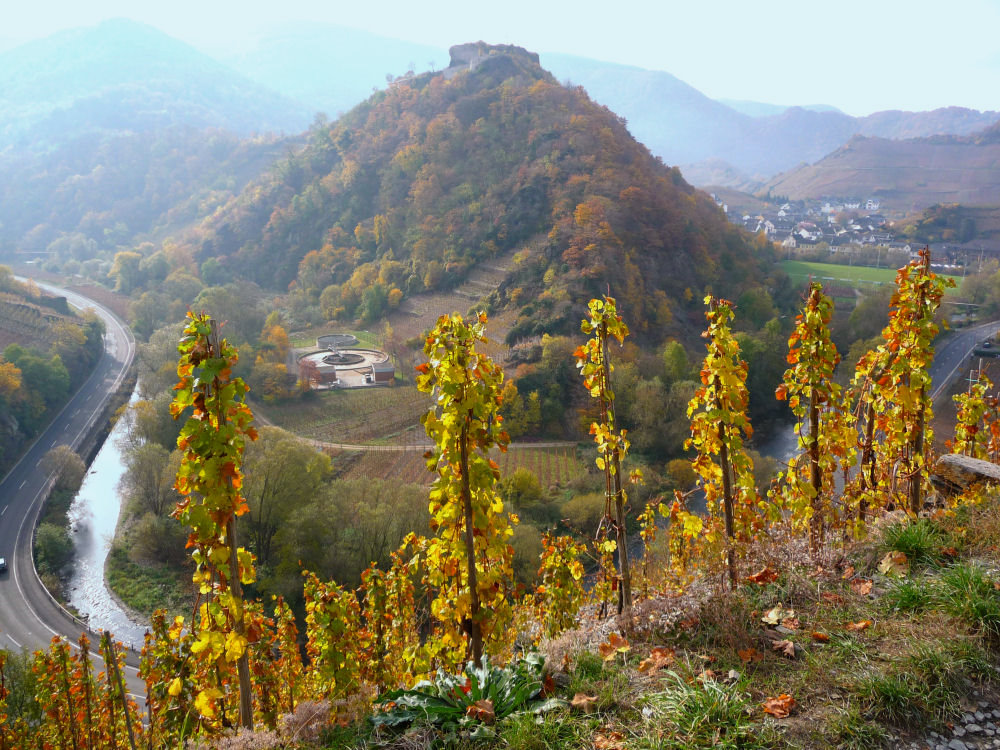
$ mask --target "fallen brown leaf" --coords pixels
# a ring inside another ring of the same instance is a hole
[[[848,565],[844,570],[842,577],[845,581],[849,579],[855,574],[855,569],[853,565]]]
[[[466,712],[467,716],[480,721],[486,724],[492,724],[495,720],[495,714],[493,702],[487,699],[482,699],[468,706]]]
[[[796,617],[789,617],[783,619],[780,624],[784,627],[788,629],[793,631],[798,629],[800,625],[800,620]]]
[[[766,566],[758,572],[746,577],[745,581],[759,585],[764,585],[776,581],[780,575],[768,566]]]
[[[871,579],[855,579],[850,582],[850,587],[854,593],[860,596],[866,596],[871,594],[873,583]]]
[[[762,705],[765,712],[779,719],[788,717],[791,711],[795,707],[796,703],[794,698],[787,694],[782,694],[777,697],[768,697]]]
[[[830,641],[830,636],[824,633],[820,632],[812,632],[811,635],[814,641],[822,643],[826,643]]]
[[[615,658],[618,653],[627,653],[631,648],[627,640],[616,633],[611,633],[607,641],[599,645],[599,651],[605,661],[609,661]]]
[[[754,648],[750,647],[751,648],[741,649],[737,651],[738,655],[742,662],[749,663],[760,661],[763,659],[763,654]]]
[[[836,593],[832,592],[822,592],[821,597],[827,602],[833,604],[838,604],[843,602],[844,600],[842,596]]]
[[[605,729],[594,734],[594,746],[595,750],[625,750],[624,741],[626,736],[620,732]]]
[[[666,666],[668,666],[674,662],[674,653],[673,649],[658,647],[652,650],[649,657],[641,662],[638,667],[638,671],[644,673],[649,674],[653,673]]]
[[[905,576],[909,571],[909,561],[905,553],[898,551],[891,551],[883,557],[878,566],[878,572],[887,576]]]
[[[596,708],[597,696],[589,696],[582,693],[577,693],[570,702],[570,705],[574,708],[588,714],[593,712]]]
[[[677,627],[683,630],[689,630],[695,627],[699,624],[699,617],[691,617],[686,619],[682,620],[677,623]]]
[[[699,683],[703,683],[716,680],[716,673],[710,669],[705,669],[695,677]]]
[[[766,624],[775,625],[779,624],[784,619],[795,617],[795,613],[794,610],[784,608],[780,601],[779,604],[770,610],[762,617],[762,621]]]
[[[844,627],[849,631],[857,631],[859,632],[865,630],[873,624],[873,621],[869,620],[864,620],[857,622],[853,623],[849,623]]]
[[[545,697],[549,697],[555,694],[557,689],[555,683],[551,674],[545,674],[543,679],[541,696]]]
[[[789,640],[779,640],[772,643],[772,648],[776,651],[790,658],[795,658],[795,643]]]

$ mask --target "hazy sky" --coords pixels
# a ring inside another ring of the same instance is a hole
[[[1000,110],[1000,0],[748,0],[719,0],[712,2],[665,0],[504,0],[494,3],[448,0],[354,0],[164,0],[67,0],[63,2],[0,0],[0,40],[7,46],[65,28],[93,24],[105,18],[126,17],[147,23],[210,52],[243,48],[253,36],[286,21],[312,21],[350,26],[389,36],[447,48],[452,44],[481,39],[494,43],[514,43],[538,52],[562,52],[670,72],[711,97],[754,100],[782,104],[830,104],[856,115],[883,109],[927,109],[950,105]]]

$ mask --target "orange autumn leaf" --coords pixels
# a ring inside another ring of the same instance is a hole
[[[467,716],[487,724],[492,724],[495,720],[495,712],[493,702],[487,699],[481,699],[468,706],[466,712]]]
[[[653,673],[666,666],[668,666],[674,662],[674,653],[673,649],[658,647],[652,650],[649,657],[641,662],[638,667],[638,671],[644,673],[649,674]]]
[[[844,600],[843,597],[838,594],[831,592],[822,592],[821,597],[827,602],[833,604],[838,604],[843,603]]]
[[[788,617],[781,620],[781,626],[789,630],[797,630],[800,625],[800,620],[796,617]]]
[[[715,671],[710,669],[704,670],[696,676],[696,680],[700,683],[711,682],[716,680],[716,675]]]
[[[855,569],[853,565],[848,565],[845,569],[842,576],[844,580],[850,579],[855,574]]]
[[[604,729],[594,734],[594,750],[625,750],[624,740],[626,736],[621,732]]]
[[[751,663],[763,660],[763,654],[754,648],[750,647],[751,648],[741,649],[737,652],[739,657],[743,663]]]
[[[855,579],[850,582],[850,587],[855,594],[862,596],[866,596],[871,594],[873,583],[873,581],[869,579]]]
[[[821,632],[817,632],[813,631],[811,635],[813,640],[821,643],[825,643],[829,642],[830,638],[827,634]]]
[[[796,704],[795,698],[787,694],[782,694],[777,697],[768,697],[762,705],[765,712],[777,718],[787,718]]]
[[[845,626],[846,630],[851,631],[859,632],[864,630],[868,628],[873,625],[873,621],[869,620],[862,620],[862,621],[851,623],[849,623]]]
[[[604,661],[610,661],[619,653],[627,653],[631,648],[627,640],[616,633],[611,633],[607,641],[599,645],[599,651]]]
[[[748,582],[760,585],[764,585],[776,581],[780,577],[778,573],[769,567],[766,566],[756,573],[749,576],[745,579]]]

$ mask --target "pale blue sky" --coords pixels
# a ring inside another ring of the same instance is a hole
[[[884,109],[927,109],[951,105],[1000,110],[1000,0],[765,0],[751,1],[647,0],[503,0],[495,3],[449,0],[367,0],[348,3],[339,0],[167,0],[158,3],[141,0],[0,0],[0,41],[7,46],[65,28],[93,24],[105,18],[126,17],[148,23],[208,51],[243,48],[254,35],[284,21],[312,21],[356,27],[385,35],[442,47],[473,40],[517,44],[540,52],[562,52],[670,72],[711,97],[755,100],[781,104],[830,104],[856,116]]]

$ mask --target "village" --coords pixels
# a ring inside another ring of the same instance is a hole
[[[762,233],[779,247],[787,259],[822,261],[841,264],[887,267],[896,267],[913,259],[924,244],[907,238],[896,231],[892,220],[885,215],[881,202],[875,198],[828,198],[816,200],[786,200],[770,210],[754,212],[730,206],[713,193],[713,198],[730,222],[756,234]],[[979,239],[963,243],[930,243],[934,268],[950,273],[964,274],[965,269],[979,269],[986,259],[1000,257],[1000,245]]]

